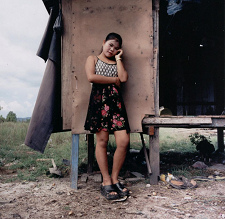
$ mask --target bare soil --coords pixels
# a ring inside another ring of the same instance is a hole
[[[98,218],[102,219],[135,218],[169,218],[173,219],[180,218],[193,218],[200,219],[225,218],[225,180],[217,180],[197,181],[197,188],[189,189],[177,189],[172,187],[163,181],[159,181],[158,185],[148,185],[149,181],[145,178],[141,180],[130,181],[125,177],[124,183],[131,192],[130,196],[125,201],[117,202],[107,201],[100,193],[100,182],[95,182],[92,178],[84,183],[79,177],[78,186],[78,190],[71,189],[71,181],[69,175],[62,178],[54,178],[44,177],[40,178],[35,182],[29,182],[25,181],[21,182],[5,183],[5,179],[12,177],[14,173],[0,169],[0,219],[7,219],[16,218],[31,219],[76,218]],[[183,155],[174,153],[168,153],[159,158],[161,161],[160,166],[161,172],[165,173],[175,166],[184,164],[189,166],[195,162],[196,155],[192,154],[187,154]],[[208,175],[212,175],[216,171],[221,177],[225,176],[225,165],[220,164],[217,169],[208,169]],[[125,169],[138,162],[133,162],[131,157],[131,162],[126,165]],[[142,173],[143,168],[139,164],[139,169],[134,170]],[[146,171],[146,165],[144,165],[144,171]],[[206,175],[205,170],[203,175]]]
[[[71,189],[69,177],[65,178],[49,178],[45,177],[35,182],[26,182],[0,183],[0,219],[23,218],[76,218],[107,218],[111,219],[122,218],[199,218],[225,218],[225,180],[215,181],[197,181],[198,187],[193,189],[175,189],[161,181],[156,185],[146,186],[149,181],[143,180],[125,184],[131,191],[130,197],[126,201],[120,202],[115,202],[109,201],[102,197],[99,191],[100,184],[91,180],[84,182],[79,181],[78,190]]]

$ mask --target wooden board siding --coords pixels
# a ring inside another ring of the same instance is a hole
[[[62,101],[61,99],[62,107],[63,129],[64,130],[69,130],[71,129],[72,117],[72,82],[71,84],[72,78],[72,52],[71,48],[72,42],[72,36],[73,38],[71,27],[72,29],[72,1],[70,0],[63,0],[62,3],[63,23],[64,31],[63,29],[62,44],[62,96]]]
[[[83,128],[87,110],[91,88],[91,86],[87,80],[84,68],[85,62],[87,57],[92,54],[99,55],[103,41],[106,35],[110,32],[117,32],[123,37],[123,43],[124,55],[123,60],[129,75],[129,80],[124,85],[123,89],[124,99],[132,132],[142,132],[142,118],[147,114],[154,115],[154,92],[153,57],[153,32],[152,9],[152,0],[118,0],[112,1],[108,0],[90,1],[77,1],[73,0],[72,5],[70,27],[66,42],[67,49],[63,48],[64,64],[69,66],[63,68],[64,87],[63,94],[63,119],[65,127],[69,125],[72,117],[72,122],[71,126],[73,134],[77,134],[86,133]],[[68,80],[72,74],[72,92],[70,88]],[[70,17],[64,13],[64,23]],[[63,36],[63,47],[66,39]],[[71,37],[71,42],[69,43],[68,35]],[[70,109],[66,107],[72,107],[72,113]],[[66,70],[71,72],[65,73]]]

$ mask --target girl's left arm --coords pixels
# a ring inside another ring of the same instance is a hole
[[[123,50],[121,49],[117,50],[119,51],[119,54],[115,56],[116,61],[117,65],[118,76],[121,82],[126,82],[128,79],[128,74],[122,62],[122,58],[121,57],[123,53]]]

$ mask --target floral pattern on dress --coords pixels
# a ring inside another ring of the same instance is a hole
[[[126,112],[122,97],[120,91],[120,89],[113,84],[108,84],[104,85],[100,84],[93,84],[90,99],[85,125],[85,129],[90,130],[93,134],[102,130],[112,133],[118,130],[127,130],[128,133],[130,130]]]

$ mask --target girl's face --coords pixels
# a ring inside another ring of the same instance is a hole
[[[103,52],[106,57],[110,58],[115,56],[120,48],[119,42],[118,42],[114,39],[110,39],[112,40],[104,41],[103,44]]]

